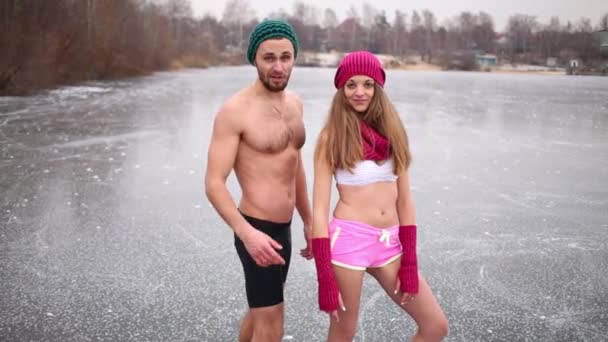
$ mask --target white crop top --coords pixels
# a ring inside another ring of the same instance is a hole
[[[365,160],[357,162],[352,170],[338,169],[334,172],[335,179],[337,184],[350,185],[365,185],[377,182],[389,182],[396,181],[397,177],[393,172],[393,166],[394,166],[392,158],[379,165],[375,162],[371,160]]]

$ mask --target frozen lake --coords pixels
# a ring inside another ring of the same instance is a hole
[[[246,308],[244,282],[230,232],[204,197],[203,179],[213,116],[226,97],[254,80],[256,69],[248,66],[154,74],[149,77],[68,87],[27,98],[0,98],[0,193],[0,341],[236,341],[239,320]],[[414,159],[410,175],[418,213],[420,266],[450,321],[449,341],[608,341],[608,78],[443,72],[408,72],[388,70],[386,88],[407,126]],[[324,341],[328,321],[317,309],[314,264],[294,253],[304,245],[297,214],[293,224],[294,255],[287,283],[285,341]],[[357,341],[402,341],[414,332],[414,323],[389,300],[369,276],[364,288]],[[333,94],[333,69],[296,68],[289,87],[303,98],[308,139],[303,151],[309,183],[312,187],[312,151]],[[240,195],[233,176],[228,183],[234,196]]]

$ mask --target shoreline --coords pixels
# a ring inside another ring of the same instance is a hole
[[[440,66],[426,63],[420,64],[421,63],[413,65],[385,66],[385,70],[421,71],[422,72],[446,72],[450,71],[467,72],[490,73],[519,74],[557,75],[567,75],[566,70],[526,70],[511,68],[492,68],[488,70],[482,69],[472,70],[445,69]],[[307,64],[296,64],[295,67],[300,68],[311,68],[334,69],[338,66],[331,66]],[[209,65],[204,69],[209,68],[232,67],[248,66],[250,64],[218,64],[216,65]],[[186,67],[173,70],[180,70],[192,68],[193,70],[198,68]]]
[[[416,64],[412,64],[396,66],[388,66],[384,68],[387,70],[396,70],[420,72],[445,72],[486,73],[521,75],[560,76],[595,76],[602,77],[605,75],[597,74],[590,74],[568,75],[565,70],[528,70],[513,68],[496,68],[472,70],[445,69],[437,65],[425,63],[420,63]],[[145,73],[137,75],[129,75],[107,78],[113,81],[135,77],[142,77],[157,72],[171,72],[190,69],[199,70],[227,67],[235,67],[246,66],[249,64],[216,64],[210,63],[203,65],[191,65],[176,63],[166,69],[149,71]],[[85,80],[70,82],[56,84],[48,87],[34,87],[30,89],[19,89],[19,91],[0,94],[0,97],[15,97],[30,96],[42,91],[55,89],[64,86],[74,86],[91,81],[103,81],[99,79],[97,80]],[[335,69],[335,66],[315,65],[300,65],[296,64],[295,67],[302,68],[316,68]]]
[[[491,67],[480,67],[479,69],[473,70],[445,69],[440,66],[435,64],[423,63],[414,64],[409,64],[385,68],[389,70],[392,69],[410,71],[423,71],[438,72],[449,71],[470,72],[487,73],[510,74],[522,74],[545,75],[551,75],[560,76],[567,75],[566,70],[559,69],[551,70],[543,70],[540,68],[535,68],[531,67],[526,69],[524,65],[520,65],[520,68],[516,67],[495,66]]]
[[[464,72],[490,73],[505,74],[522,74],[545,75],[560,76],[567,75],[566,71],[558,70],[525,70],[506,68],[496,68],[473,70],[444,69],[439,66],[435,65],[430,65],[425,65],[406,66],[394,67],[390,67],[386,69],[389,70],[419,71],[424,72],[447,72],[451,71]]]

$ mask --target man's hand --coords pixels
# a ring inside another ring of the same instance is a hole
[[[284,259],[279,254],[276,250],[281,250],[282,246],[266,234],[256,229],[253,228],[241,238],[246,249],[258,266],[265,267],[272,265],[284,265],[285,263]]]
[[[311,241],[312,232],[312,228],[309,226],[304,226],[303,230],[306,243],[306,247],[300,250],[300,255],[306,259],[307,260],[309,260],[313,258]]]

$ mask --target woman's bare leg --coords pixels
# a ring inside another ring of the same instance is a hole
[[[363,280],[364,270],[354,270],[334,265],[333,267],[340,292],[341,298],[347,311],[338,310],[338,321],[331,316],[330,323],[328,342],[352,342],[356,333],[360,301],[361,291]]]
[[[416,321],[418,328],[416,335],[412,337],[412,342],[429,342],[440,341],[448,334],[448,322],[443,311],[437,302],[425,278],[419,272],[419,293],[415,295],[414,299],[400,306],[401,292],[394,294],[396,278],[400,264],[400,259],[393,262],[380,268],[371,268],[367,271],[377,280],[394,302],[404,310]]]

